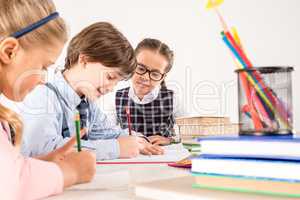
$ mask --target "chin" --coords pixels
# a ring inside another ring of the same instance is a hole
[[[140,92],[138,93],[144,93],[144,92],[149,90],[148,87],[146,87],[142,85],[137,85],[136,89],[138,89],[136,90]]]
[[[104,95],[101,94],[99,95],[98,95],[94,98],[97,99],[98,99],[102,97]]]
[[[99,95],[98,93],[97,95],[87,96],[87,98],[91,101],[97,101],[102,95],[101,94]]]
[[[25,98],[27,93],[24,95],[18,95],[8,96],[10,95],[6,96],[9,100],[16,102],[22,102]]]
[[[151,91],[145,90],[139,90],[138,89],[137,94],[143,95],[143,96],[149,93]]]

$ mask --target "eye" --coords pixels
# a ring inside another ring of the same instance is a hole
[[[54,64],[50,64],[46,63],[48,64],[44,64],[42,68],[43,71],[48,71],[49,68],[54,67]]]
[[[141,74],[145,73],[147,71],[146,68],[140,65],[138,65],[136,69],[136,73]]]
[[[163,75],[161,73],[154,71],[150,73],[152,74],[151,75],[156,78],[159,78]]]
[[[114,76],[108,73],[107,74],[107,79],[110,80],[114,80],[116,78]]]
[[[42,69],[43,71],[47,71],[48,67],[47,66],[43,66]]]

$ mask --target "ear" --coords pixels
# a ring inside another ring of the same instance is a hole
[[[20,47],[19,41],[17,39],[10,37],[9,37],[0,42],[0,61],[4,64],[10,64],[13,60],[17,53]]]
[[[87,62],[86,56],[82,54],[79,54],[78,63],[79,64],[84,67],[86,66]]]

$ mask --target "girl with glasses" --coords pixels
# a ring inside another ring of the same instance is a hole
[[[156,39],[147,38],[140,42],[136,47],[135,51],[137,62],[137,66],[131,80],[131,86],[117,91],[115,98],[117,121],[123,129],[124,128],[128,127],[126,116],[125,107],[128,107],[130,111],[130,116],[133,130],[148,137],[152,144],[161,145],[166,145],[175,141],[174,125],[175,121],[174,119],[176,111],[175,107],[176,103],[174,92],[166,87],[165,78],[172,68],[173,64],[173,52],[167,45]]]

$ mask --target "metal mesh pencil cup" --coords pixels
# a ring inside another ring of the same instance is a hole
[[[254,68],[239,69],[235,71],[237,73],[238,81],[239,122],[240,126],[239,135],[285,135],[293,133],[292,90],[292,75],[293,67],[252,67]]]

